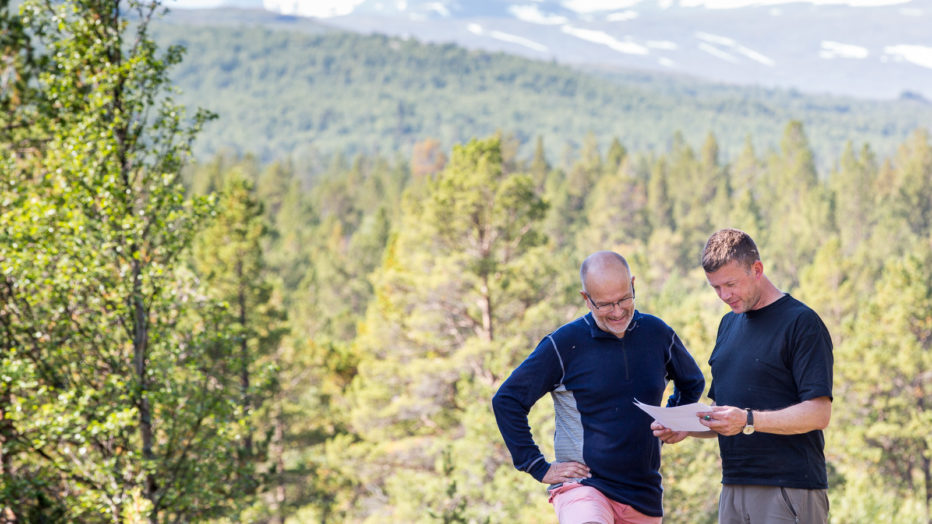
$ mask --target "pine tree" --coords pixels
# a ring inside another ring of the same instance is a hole
[[[884,167],[877,182],[878,202],[876,206],[879,222],[888,245],[901,248],[911,245],[915,238],[920,238],[932,228],[932,171],[932,146],[927,130],[917,130],[900,146],[894,159]]]
[[[738,156],[732,163],[728,170],[730,179],[729,186],[732,191],[732,203],[727,220],[728,226],[740,229],[746,232],[754,238],[762,238],[762,218],[757,199],[760,192],[759,182],[763,174],[763,168],[757,158],[750,137],[746,137],[745,143]]]
[[[267,271],[263,250],[263,246],[269,233],[261,203],[255,197],[253,184],[235,170],[224,175],[226,179],[218,204],[218,213],[195,242],[192,261],[196,273],[208,288],[211,297],[223,304],[223,324],[229,326],[234,344],[218,346],[216,353],[210,355],[226,373],[225,378],[240,390],[238,409],[246,425],[236,453],[242,471],[248,471],[265,462],[267,443],[262,436],[269,428],[260,421],[267,416],[265,406],[275,393],[273,378],[269,374],[280,341],[285,332],[285,314],[275,303],[273,282]],[[245,494],[258,488],[257,479],[241,475],[236,479]]]
[[[856,154],[852,144],[848,143],[843,151],[837,169],[830,175],[829,184],[833,199],[834,225],[838,229],[844,252],[849,255],[858,250],[868,239],[873,227],[873,190],[878,169],[871,148],[865,144]]]
[[[535,146],[532,158],[529,167],[529,171],[535,183],[536,191],[539,193],[543,191],[551,167],[545,156],[542,136],[538,136],[535,142]]]
[[[410,187],[381,267],[373,277],[376,295],[356,338],[361,361],[349,396],[349,426],[360,440],[346,455],[356,475],[369,491],[359,497],[388,497],[390,503],[368,518],[405,521],[421,519],[426,505],[439,515],[449,511],[447,488],[454,479],[457,493],[471,502],[464,510],[468,519],[501,518],[492,502],[483,499],[484,486],[501,478],[515,478],[501,446],[487,402],[506,373],[528,350],[525,321],[533,314],[532,329],[539,330],[537,311],[553,295],[565,292],[550,285],[554,269],[539,229],[546,207],[534,193],[532,177],[505,169],[498,137],[456,147],[446,168],[433,180]],[[452,464],[440,465],[444,451],[450,449]]]
[[[579,253],[589,253],[604,249],[616,249],[621,252],[629,253],[644,246],[650,233],[649,214],[647,207],[647,190],[645,182],[630,174],[629,161],[625,160],[615,172],[607,173],[600,178],[594,187],[586,209],[586,227],[578,236],[576,246]]]
[[[838,372],[836,397],[850,407],[832,425],[844,429],[847,450],[855,469],[850,475],[870,475],[875,493],[866,496],[875,498],[884,493],[892,494],[895,501],[887,517],[893,521],[932,522],[932,456],[927,430],[932,422],[930,379],[932,372],[932,322],[928,313],[932,308],[932,287],[928,278],[928,268],[932,260],[932,250],[927,240],[915,244],[910,252],[888,262],[874,292],[847,327],[849,338],[837,351]]]
[[[770,227],[758,242],[768,249],[761,255],[770,261],[767,271],[779,287],[791,289],[797,285],[801,269],[814,257],[826,234],[831,232],[831,209],[826,189],[820,184],[815,167],[814,156],[801,123],[794,120],[786,126],[781,142],[779,152],[773,152],[769,155],[758,201],[764,220]]]

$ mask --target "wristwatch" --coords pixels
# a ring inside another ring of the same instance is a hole
[[[747,420],[745,425],[742,431],[745,435],[753,434],[755,430],[754,425],[752,410],[750,408],[746,408],[747,416]]]

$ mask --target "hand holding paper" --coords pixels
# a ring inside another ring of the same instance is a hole
[[[635,399],[634,404],[654,418],[655,421],[672,430],[677,431],[695,431],[704,432],[710,429],[702,425],[696,415],[696,413],[703,412],[712,412],[713,410],[710,406],[700,403],[695,403],[679,406],[667,408],[645,404]]]

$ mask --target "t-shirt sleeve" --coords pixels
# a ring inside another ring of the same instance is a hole
[[[815,312],[810,311],[799,318],[795,331],[792,347],[792,374],[797,385],[800,402],[826,396],[832,399],[833,375],[833,351],[831,337],[826,327]]]

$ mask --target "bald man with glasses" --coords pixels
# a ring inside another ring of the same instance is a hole
[[[580,267],[581,295],[590,312],[548,334],[502,384],[492,402],[498,425],[516,468],[549,485],[548,494],[561,524],[604,523],[660,524],[663,515],[660,464],[660,440],[652,435],[651,418],[634,404],[634,400],[659,406],[669,380],[675,384],[666,406],[694,403],[701,396],[705,383],[700,369],[672,328],[657,317],[636,310],[634,280],[627,261],[617,253],[602,250],[589,256]],[[527,416],[530,408],[547,392],[552,396],[555,411],[554,462],[548,462],[532,438]]]

